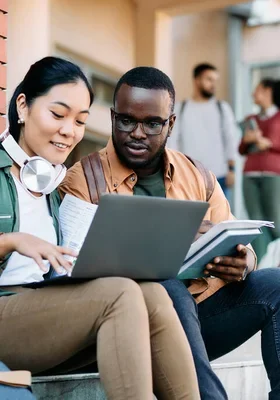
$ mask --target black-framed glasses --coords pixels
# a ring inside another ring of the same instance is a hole
[[[140,124],[143,131],[146,135],[161,135],[163,128],[169,121],[173,114],[169,116],[165,121],[159,118],[151,118],[143,120],[137,120],[129,116],[124,114],[120,114],[116,112],[112,109],[114,115],[115,123],[116,128],[120,131],[128,133],[132,133],[138,126]]]

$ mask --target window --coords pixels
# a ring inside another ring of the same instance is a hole
[[[112,106],[114,90],[120,74],[115,71],[111,71],[107,68],[101,65],[95,65],[94,61],[92,62],[83,60],[82,58],[77,55],[73,54],[61,49],[57,48],[55,54],[60,57],[67,59],[77,64],[83,71],[87,77],[92,86],[95,96],[95,102],[103,105],[107,107]]]
[[[101,149],[105,147],[107,143],[107,139],[103,138],[100,138],[99,136],[91,134],[85,134],[85,135],[84,139],[80,142],[70,154],[65,163],[66,167],[69,168],[72,166],[83,157],[93,152],[99,151]]]
[[[94,91],[95,97],[95,101],[102,104],[111,106],[113,102],[113,98],[114,90],[116,85],[108,81],[93,74],[92,73],[91,79],[91,83]]]

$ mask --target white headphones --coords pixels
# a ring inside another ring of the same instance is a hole
[[[0,136],[0,143],[8,154],[19,167],[20,165],[20,180],[24,187],[30,191],[37,193],[50,194],[63,180],[66,174],[66,168],[63,164],[54,166],[49,162],[43,158],[38,156],[33,157],[29,157],[18,144],[10,134],[7,128]]]

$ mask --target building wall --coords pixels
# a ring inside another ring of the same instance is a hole
[[[7,72],[8,88],[7,94],[9,98],[17,85],[22,79],[32,63],[45,56],[50,55],[50,43],[49,6],[49,0],[9,0],[8,34],[9,38],[8,47],[8,57],[9,67]]]
[[[75,61],[75,57],[109,78],[117,79],[125,72],[135,66],[135,29],[136,7],[132,0],[97,0],[93,1],[83,0],[78,1],[74,0],[50,0],[51,51],[54,54],[60,51],[64,54],[69,54],[69,58]],[[88,140],[92,134],[92,140],[99,141],[100,135],[106,138],[111,134],[111,126],[109,105],[103,105],[95,103],[92,109],[87,125]]]
[[[84,0],[51,0],[51,37],[52,51],[56,46],[71,50],[71,51],[91,61],[100,65],[100,68],[107,67],[116,72],[120,75],[135,65],[135,30],[136,6],[132,0],[96,0],[92,1]]]
[[[217,11],[205,12],[197,14],[177,16],[173,20],[173,78],[177,93],[177,99],[180,100],[190,96],[192,92],[192,70],[195,65],[202,62],[209,62],[217,66],[220,72],[220,82],[218,92],[218,96],[224,99],[228,99],[228,85],[227,42],[228,17],[222,9]]]
[[[252,27],[244,26],[243,31],[243,46],[242,51],[243,61],[246,63],[256,63],[263,62],[280,61],[280,46],[278,45],[278,41],[280,38],[280,24],[277,25],[269,25],[257,27]]]
[[[5,89],[7,88],[6,67],[7,59],[6,45],[7,35],[7,22],[8,0],[0,0],[0,135],[6,126],[6,121],[5,117],[6,111],[6,93]]]

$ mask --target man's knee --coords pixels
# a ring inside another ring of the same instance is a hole
[[[276,303],[280,305],[280,269],[276,268],[267,268],[259,270],[253,272],[246,278],[247,284],[251,286],[252,290],[255,290],[259,297],[265,300],[266,299],[270,301],[272,305]]]

